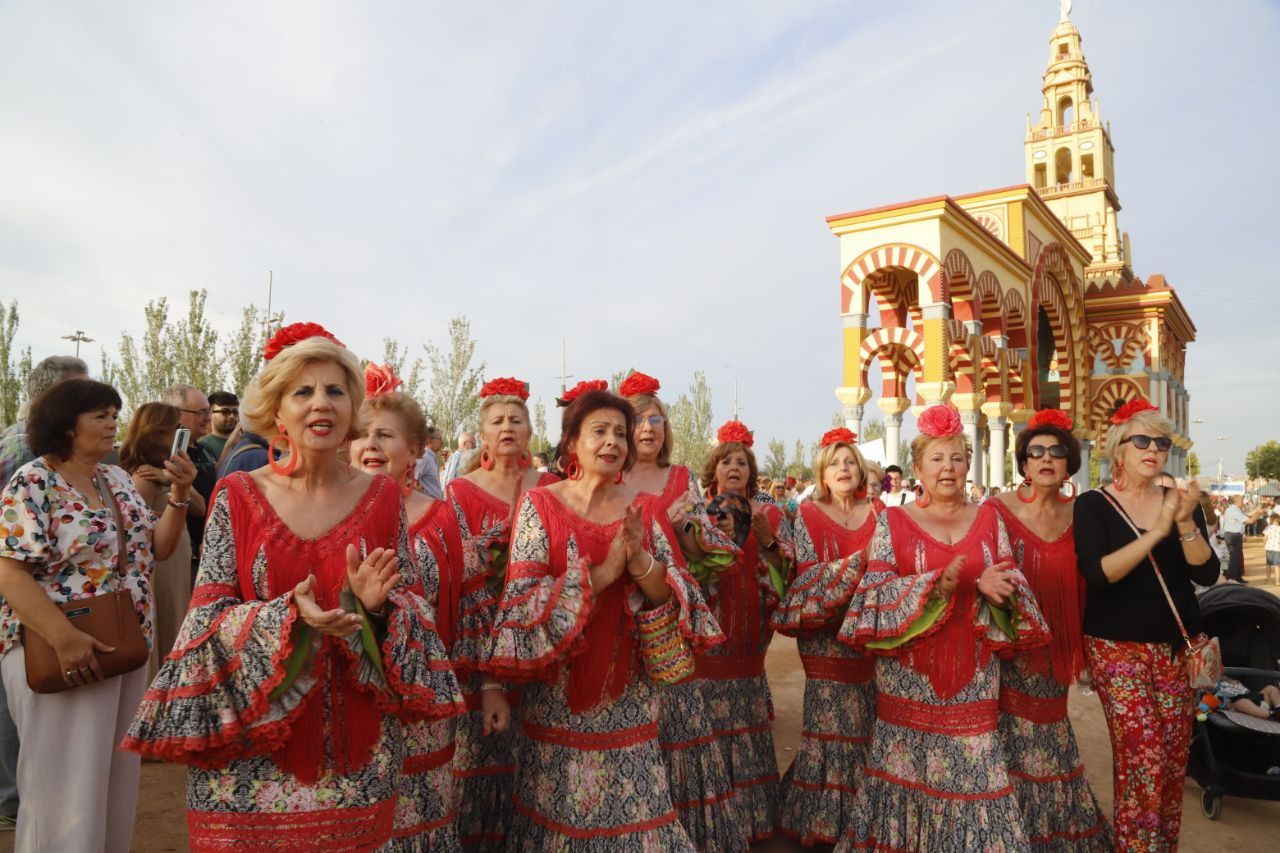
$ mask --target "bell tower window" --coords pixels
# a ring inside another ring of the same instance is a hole
[[[1061,127],[1067,127],[1074,121],[1074,105],[1071,96],[1064,96],[1058,100],[1058,125]]]
[[[1072,155],[1070,149],[1066,147],[1059,147],[1055,153],[1055,184],[1060,185],[1068,184],[1072,182]]]
[[[1081,156],[1081,178],[1084,180],[1092,179],[1095,175],[1094,168],[1094,159],[1092,154],[1086,154]]]

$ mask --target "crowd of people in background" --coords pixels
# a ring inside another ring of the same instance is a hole
[[[1115,479],[1099,489],[1076,494],[1081,449],[1067,414],[1044,409],[1016,436],[1018,483],[1002,491],[971,482],[972,453],[953,406],[925,410],[905,468],[865,460],[853,432],[837,427],[821,435],[810,477],[769,479],[758,471],[752,432],[736,419],[722,426],[702,471],[672,464],[673,437],[657,379],[633,372],[615,390],[596,380],[564,391],[561,439],[554,453],[532,453],[527,384],[508,377],[484,384],[476,424],[443,437],[389,368],[366,364],[316,324],[292,324],[270,340],[260,375],[236,393],[179,384],[135,409],[119,442],[120,396],[76,358],[47,358],[30,374],[21,421],[0,436],[0,820],[17,827],[19,850],[129,850],[142,756],[188,764],[187,821],[192,849],[740,850],[777,833],[843,850],[1164,850],[1176,847],[1193,702],[1178,625],[1200,630],[1194,587],[1220,581],[1219,543],[1229,581],[1242,582],[1241,543],[1251,524],[1280,572],[1280,507],[1216,502],[1163,474],[1172,426],[1151,404],[1135,399],[1116,412],[1105,440]],[[111,648],[78,628],[64,606],[126,589],[152,652],[147,666],[107,678],[101,667]],[[786,774],[777,773],[765,656],[775,631],[796,638],[806,678],[801,744]],[[1114,820],[1104,818],[1082,766],[1066,709],[1068,689],[1081,680],[1098,690],[1113,741]],[[55,648],[66,690],[34,692],[22,641],[33,631]],[[173,451],[180,428],[191,443]]]

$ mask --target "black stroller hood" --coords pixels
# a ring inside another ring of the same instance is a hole
[[[1199,594],[1198,600],[1205,632],[1219,638],[1223,654],[1224,664],[1228,666],[1243,666],[1273,670],[1280,668],[1280,597],[1257,588],[1234,584],[1218,584]]]

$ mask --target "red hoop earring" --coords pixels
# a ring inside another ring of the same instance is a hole
[[[1030,504],[1034,502],[1035,498],[1035,492],[1033,487],[1031,490],[1030,497],[1023,497],[1022,489],[1024,486],[1031,487],[1031,482],[1029,477],[1028,477],[1015,487],[1015,493],[1020,502],[1026,504]]]
[[[860,500],[866,498],[868,493],[868,489],[866,483],[862,483],[853,493],[853,499]]]
[[[404,497],[408,497],[418,490],[418,482],[415,474],[412,468],[406,468],[404,476],[404,481],[400,487]]]
[[[615,477],[614,484],[622,484],[624,481],[624,472],[620,469]]]
[[[580,480],[583,475],[582,469],[578,462],[576,455],[571,454],[569,458],[569,462],[565,470],[567,478],[574,481]]]
[[[1073,480],[1068,479],[1064,481],[1063,485],[1067,486],[1070,490],[1064,495],[1060,488],[1056,496],[1059,503],[1069,503],[1076,497],[1077,491],[1077,486]]]
[[[485,470],[488,471],[493,469],[495,461],[486,444],[482,446],[479,465]]]
[[[518,467],[522,469],[529,469],[532,465],[532,456],[528,450],[523,450],[520,454],[518,461]]]
[[[268,447],[268,463],[271,470],[278,475],[284,477],[289,477],[298,465],[298,457],[295,444],[282,425],[278,425],[278,434],[270,443]],[[281,439],[286,443],[284,454],[287,458],[283,465],[278,461],[276,455],[281,449],[276,446]]]
[[[931,503],[931,498],[927,490],[921,488],[919,495],[915,502],[919,508],[927,508]]]

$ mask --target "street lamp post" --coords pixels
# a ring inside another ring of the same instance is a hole
[[[76,330],[75,334],[62,336],[62,339],[75,342],[76,346],[75,354],[78,359],[81,344],[95,341],[93,339],[86,336],[83,330]]]

